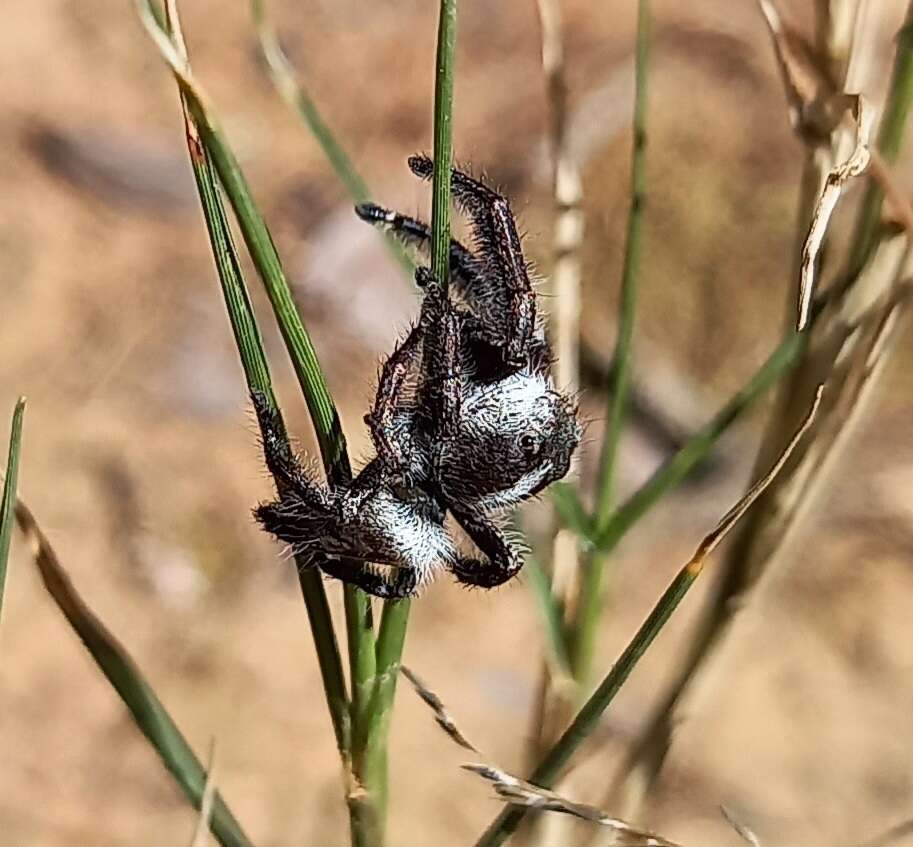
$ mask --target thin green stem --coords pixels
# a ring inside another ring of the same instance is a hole
[[[651,23],[649,0],[639,0],[635,68],[635,89],[630,198],[630,202],[619,308],[618,334],[613,357],[614,367],[609,406],[608,424],[603,442],[598,490],[594,519],[597,530],[601,530],[605,525],[611,512],[614,496],[615,468],[618,448],[626,414],[630,387],[632,350],[636,310],[638,283],[642,252],[644,212],[646,203],[647,93],[649,47]]]
[[[313,100],[297,79],[297,74],[281,47],[275,30],[268,18],[264,0],[251,0],[251,11],[260,42],[262,52],[275,85],[284,100],[295,109],[322,149],[335,173],[356,202],[366,202],[369,198],[368,187],[320,113]]]
[[[634,668],[693,584],[700,571],[689,564],[682,569],[669,586],[613,667],[581,709],[570,725],[532,773],[527,781],[544,788],[551,787],[573,754],[597,726],[602,716]],[[507,807],[500,814],[476,843],[476,847],[494,847],[503,843],[516,829],[529,809],[522,807]]]
[[[279,414],[260,334],[255,318],[217,186],[215,175],[204,152],[204,159],[192,159],[194,172],[227,309],[249,390],[261,393],[275,412]],[[350,743],[350,722],[347,696],[338,645],[323,584],[318,573],[301,562],[298,566],[299,580],[308,616],[338,748],[346,756]]]
[[[611,387],[607,428],[603,442],[596,502],[593,524],[597,533],[603,531],[609,521],[613,507],[616,460],[625,420],[630,389],[632,351],[639,275],[643,242],[644,211],[646,203],[647,96],[651,18],[649,0],[639,0],[635,60],[635,86],[630,201],[619,310],[618,334],[613,359],[615,363],[613,383]],[[595,643],[604,603],[604,576],[607,557],[604,553],[593,553],[587,556],[571,648],[572,672],[577,683],[584,686],[589,678]]]
[[[411,603],[407,600],[385,601],[377,641],[377,675],[371,704],[362,771],[360,775],[364,786],[372,797],[378,835],[377,843],[383,843],[388,801],[387,744],[402,654],[404,646]]]
[[[593,544],[603,552],[612,551],[626,533],[663,495],[683,481],[708,454],[721,435],[777,382],[782,376],[793,368],[799,360],[806,344],[806,334],[791,332],[752,377],[713,418],[652,476],[649,480],[618,508],[604,529],[593,537]]]
[[[23,417],[25,408],[25,398],[20,398],[15,406],[12,418],[11,429],[2,498],[0,502],[0,614],[2,612],[8,557],[14,520],[14,511],[17,495],[18,473],[21,446]]]
[[[193,117],[193,103],[203,112],[199,97],[190,85],[180,85],[185,122],[185,133],[192,167],[227,310],[249,390],[263,396],[272,410],[281,417],[274,393],[261,337],[220,193],[211,155],[212,144],[227,151],[227,157],[234,161],[230,151],[210,126],[210,143],[200,136],[200,119]],[[319,573],[298,561],[299,582],[305,603],[337,744],[344,760],[348,760],[351,741],[349,705],[338,645],[323,584]],[[175,50],[175,57],[186,62],[186,52],[175,1],[169,0],[167,7],[168,18],[162,25],[170,26],[171,36],[170,46]],[[252,226],[260,225],[262,237],[272,244],[262,219],[251,201],[248,205]],[[341,472],[347,472],[344,442],[339,448],[343,465]],[[322,376],[315,387],[319,395]],[[315,358],[311,365],[320,372]],[[303,384],[304,393],[309,397],[307,385]],[[280,279],[276,284],[280,288],[285,279]],[[306,335],[299,321],[300,333]]]
[[[399,669],[409,617],[410,600],[385,602],[377,642],[377,677],[365,738],[365,748],[359,776],[375,811],[375,843],[382,843],[387,809],[387,743]],[[447,286],[449,272],[451,203],[452,117],[457,0],[441,0],[438,33],[434,114],[434,168],[433,181],[431,267],[434,276],[442,285]]]
[[[526,580],[530,584],[540,609],[548,648],[554,665],[552,673],[558,672],[565,675],[570,674],[570,660],[567,654],[567,638],[560,600],[554,595],[549,575],[533,555],[527,553],[525,567]]]
[[[30,545],[45,588],[121,699],[136,724],[194,807],[199,810],[202,806],[207,778],[203,765],[143,674],[126,650],[88,606],[76,590],[50,544],[25,504],[20,500],[15,507],[16,520]],[[252,847],[252,843],[245,833],[220,794],[215,792],[209,828],[222,847]]]
[[[432,217],[431,267],[433,276],[446,288],[449,280],[449,261],[451,237],[451,170],[453,158],[452,123],[452,113],[454,82],[454,61],[456,37],[457,11],[457,0],[441,0],[437,46],[434,121],[434,157]]]
[[[349,156],[321,114],[314,100],[299,80],[299,76],[282,49],[275,30],[268,18],[264,0],[251,0],[251,9],[262,51],[275,87],[286,102],[298,115],[316,140],[336,175],[356,203],[364,203],[370,199],[370,190]],[[402,245],[390,234],[382,233],[386,244],[392,256],[402,267],[412,282],[413,264]]]
[[[897,34],[897,47],[885,109],[880,125],[878,143],[878,149],[887,162],[894,162],[899,154],[909,111],[913,102],[913,1],[908,7],[904,23]],[[862,201],[852,248],[850,252],[850,276],[854,278],[870,257],[876,242],[884,198],[884,193],[877,180],[870,178]]]

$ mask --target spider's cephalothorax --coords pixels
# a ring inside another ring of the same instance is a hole
[[[523,560],[492,517],[536,494],[566,474],[581,433],[574,403],[552,385],[550,353],[513,216],[506,199],[486,185],[455,169],[452,176],[453,197],[471,221],[475,243],[472,251],[453,240],[450,252],[451,287],[448,295],[426,268],[417,268],[416,281],[424,293],[420,320],[383,365],[373,410],[365,417],[377,454],[351,483],[329,490],[312,479],[288,451],[278,421],[254,395],[267,463],[280,484],[280,500],[259,506],[255,515],[264,528],[333,576],[382,598],[410,597],[439,568],[447,569],[464,585],[496,587],[516,575]],[[390,230],[408,244],[426,249],[431,235],[424,223],[368,203],[356,209],[361,219]],[[476,559],[460,552],[443,524],[448,511],[463,528],[482,555]],[[418,177],[430,179],[434,165],[426,156],[415,156],[408,163]]]

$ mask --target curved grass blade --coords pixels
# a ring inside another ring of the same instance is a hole
[[[206,782],[205,770],[181,732],[127,651],[80,597],[50,544],[26,506],[20,500],[15,509],[17,522],[29,542],[45,588],[129,710],[136,724],[160,757],[194,807],[200,811],[203,802]],[[253,847],[251,842],[217,791],[213,800],[210,830],[223,847]]]
[[[243,173],[217,122],[204,94],[194,78],[189,64],[179,48],[159,25],[149,0],[136,0],[140,16],[154,42],[171,69],[185,99],[186,105],[235,213],[238,224],[251,257],[265,288],[307,404],[330,485],[345,484],[351,480],[351,471],[340,421],[312,343],[297,311],[283,267],[268,229],[257,207]],[[350,585],[343,585],[351,662],[356,690],[374,669],[372,649],[374,645],[372,613],[369,600],[364,593]]]
[[[14,506],[16,501],[19,461],[21,449],[22,425],[26,398],[20,397],[13,412],[7,462],[2,497],[0,504],[0,614],[2,612],[8,557],[12,530]]]
[[[574,753],[596,727],[602,716],[629,676],[702,571],[707,559],[779,473],[796,446],[811,425],[820,403],[821,391],[819,387],[814,404],[792,439],[768,472],[727,512],[712,531],[702,540],[691,559],[682,567],[620,657],[556,743],[527,780],[536,786],[550,788]],[[516,829],[526,812],[526,808],[511,808],[501,813],[478,841],[475,847],[496,847],[504,842]]]
[[[276,32],[267,15],[265,0],[251,0],[251,11],[256,28],[262,53],[275,87],[283,99],[299,116],[319,144],[335,174],[341,181],[356,204],[367,202],[372,198],[368,187],[337,138],[324,119],[311,96],[301,83],[298,75],[281,47]],[[390,253],[406,273],[411,284],[414,269],[413,264],[403,247],[391,234],[381,231]]]
[[[186,142],[226,307],[249,391],[259,393],[281,421],[281,415],[274,393],[261,337],[220,193],[217,176],[182,95]],[[299,580],[309,619],[327,702],[338,747],[347,757],[350,745],[350,719],[348,711],[348,700],[339,651],[324,587],[319,573],[300,564],[298,568]],[[174,3],[169,0],[167,11],[177,47],[181,54],[185,52],[179,19]]]
[[[136,0],[140,17],[162,56],[170,67],[186,101],[187,107],[234,211],[241,233],[270,301],[309,410],[325,466],[332,484],[349,481],[351,475],[339,418],[311,340],[299,316],[284,269],[270,233],[253,197],[246,179],[205,95],[195,79],[189,64],[167,32],[159,26],[150,0]]]

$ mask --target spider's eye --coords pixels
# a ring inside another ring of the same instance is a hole
[[[534,436],[530,434],[522,434],[519,439],[519,445],[526,456],[531,457],[535,456],[539,451],[540,445],[538,439]]]

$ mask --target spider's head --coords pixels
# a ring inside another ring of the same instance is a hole
[[[525,374],[516,374],[502,381],[489,385],[467,400],[462,410],[463,425],[455,439],[441,445],[438,475],[445,496],[465,505],[473,505],[485,511],[511,506],[539,493],[548,485],[566,475],[581,435],[575,404],[543,379]]]

